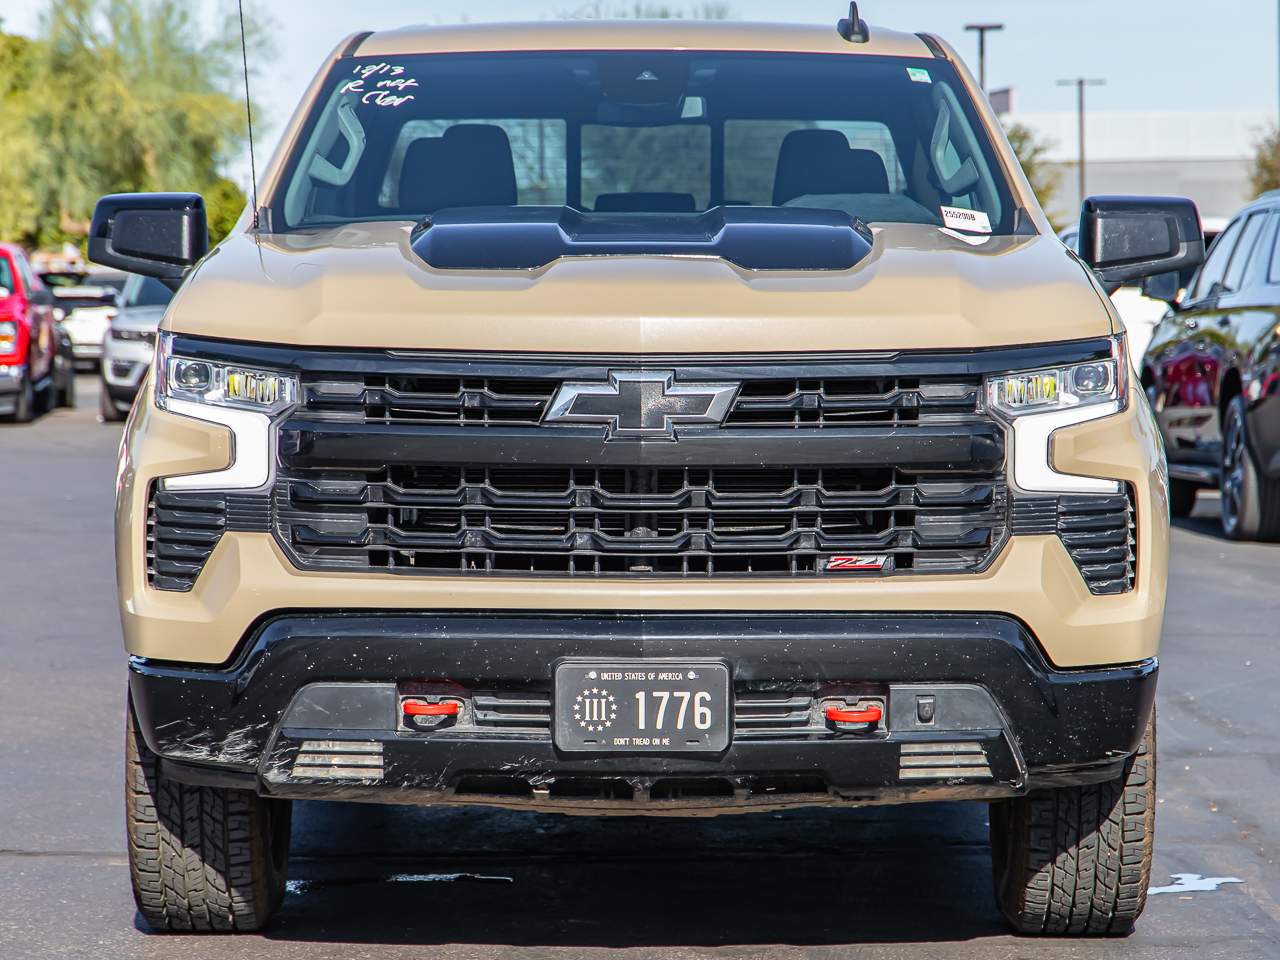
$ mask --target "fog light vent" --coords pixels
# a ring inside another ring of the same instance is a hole
[[[292,778],[309,779],[380,780],[384,775],[382,742],[369,741],[308,740],[303,741],[292,767],[291,774]]]
[[[901,745],[900,756],[900,780],[948,779],[991,780],[992,775],[983,745],[977,742],[934,743],[909,743]]]

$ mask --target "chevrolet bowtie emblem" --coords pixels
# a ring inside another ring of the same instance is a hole
[[[675,383],[674,371],[611,371],[607,382],[567,382],[561,385],[544,418],[548,422],[605,424],[608,429],[608,438],[643,438],[674,439],[676,425],[721,423],[727,413],[738,389],[736,383]]]

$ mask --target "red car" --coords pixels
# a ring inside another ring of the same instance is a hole
[[[68,342],[55,317],[53,296],[32,271],[23,251],[18,246],[0,243],[0,417],[20,422],[29,421],[39,409],[74,405],[74,361],[67,349]]]

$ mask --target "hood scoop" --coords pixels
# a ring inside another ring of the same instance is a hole
[[[792,207],[716,207],[700,214],[588,213],[561,206],[451,208],[439,211],[424,220],[412,238],[412,251],[429,266],[443,270],[494,270],[537,269],[563,257],[616,256],[693,256],[719,258],[747,270],[807,271],[841,271],[851,269],[871,251],[872,235],[865,225],[841,211]]]

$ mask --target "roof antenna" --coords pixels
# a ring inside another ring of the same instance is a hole
[[[853,43],[865,43],[869,41],[869,30],[866,22],[859,17],[858,3],[852,1],[849,6],[849,15],[847,19],[841,19],[838,23],[837,28],[840,35],[847,41]]]
[[[252,122],[252,115],[249,84],[249,72],[247,62],[247,49],[243,8],[243,0],[237,0],[244,76],[246,110],[248,130],[248,138],[251,172],[252,228],[257,231],[259,227],[259,209],[256,185],[256,166]]]

